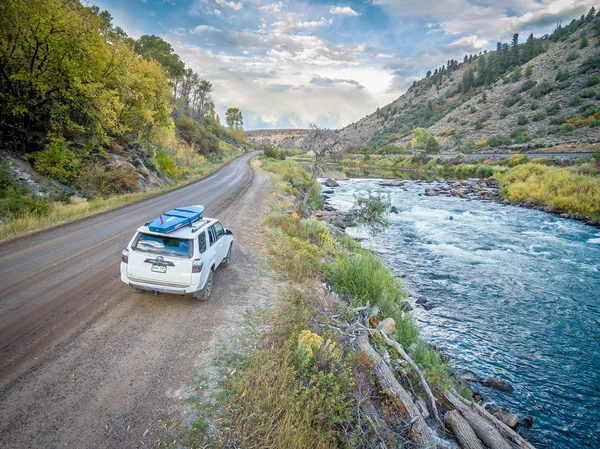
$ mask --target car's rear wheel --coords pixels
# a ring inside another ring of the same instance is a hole
[[[231,262],[232,249],[232,245],[230,245],[228,252],[226,256],[221,263],[221,266],[225,267],[229,267]]]
[[[193,295],[197,300],[202,301],[208,300],[211,294],[213,285],[214,271],[211,269],[210,271],[204,287],[203,289],[193,293]]]

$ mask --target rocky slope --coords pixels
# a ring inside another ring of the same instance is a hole
[[[289,149],[302,149],[302,145],[305,137],[309,130],[305,129],[269,129],[265,130],[252,130],[244,132],[246,141],[257,145],[279,147]]]
[[[370,115],[340,131],[358,146],[373,152],[389,144],[388,152],[395,152],[393,147],[406,147],[413,137],[411,130],[417,127],[424,127],[437,138],[443,152],[465,152],[488,151],[492,148],[522,150],[553,147],[559,145],[593,143],[600,142],[599,112],[600,108],[600,86],[598,78],[600,74],[600,17],[596,16],[576,23],[556,42],[550,36],[537,40],[542,53],[515,69],[506,71],[493,82],[464,90],[464,81],[470,71],[477,80],[481,58],[485,57],[488,62],[499,56],[493,52],[477,55],[469,62],[458,64],[458,68],[441,77],[440,82],[432,82],[431,78],[425,78],[414,85],[401,97]],[[503,137],[498,141],[491,136]],[[581,43],[587,39],[587,47]]]

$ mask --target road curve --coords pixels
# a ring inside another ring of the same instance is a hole
[[[114,286],[118,279],[119,255],[137,227],[168,209],[191,204],[204,204],[207,216],[217,216],[252,182],[253,172],[248,163],[256,153],[250,153],[234,160],[208,177],[187,186],[141,202],[54,229],[0,245],[0,392],[6,389],[21,376],[43,362],[49,350],[78,331],[99,312],[110,305],[111,299],[105,294],[108,286]]]

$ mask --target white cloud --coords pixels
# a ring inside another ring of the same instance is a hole
[[[193,34],[200,34],[204,32],[219,31],[218,29],[212,26],[206,25],[198,25],[190,32]]]
[[[216,3],[221,6],[230,8],[236,11],[242,9],[244,5],[241,1],[239,2],[224,0],[216,0]]]
[[[213,11],[213,14],[217,16],[221,16],[221,12],[220,10],[215,8]]]
[[[329,9],[330,14],[339,15],[353,16],[357,16],[362,15],[351,8],[352,7],[346,6],[342,7],[340,6],[333,6]]]
[[[276,13],[280,12],[284,5],[283,2],[276,2],[278,3],[274,3],[261,6],[257,9],[264,11],[270,12],[272,13]]]
[[[297,22],[293,25],[298,28],[313,28],[322,26],[333,23],[332,19],[326,20],[325,18],[321,17],[322,18],[318,21],[313,21]]]

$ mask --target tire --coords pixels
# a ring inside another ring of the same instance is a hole
[[[231,262],[232,249],[232,245],[230,245],[228,252],[226,256],[221,263],[221,266],[224,267],[229,267]]]
[[[204,301],[208,300],[211,294],[213,285],[214,275],[214,270],[211,269],[203,289],[193,293],[193,297],[200,301]]]
[[[141,289],[136,287],[130,286],[131,291],[134,293],[141,293],[144,291]]]

